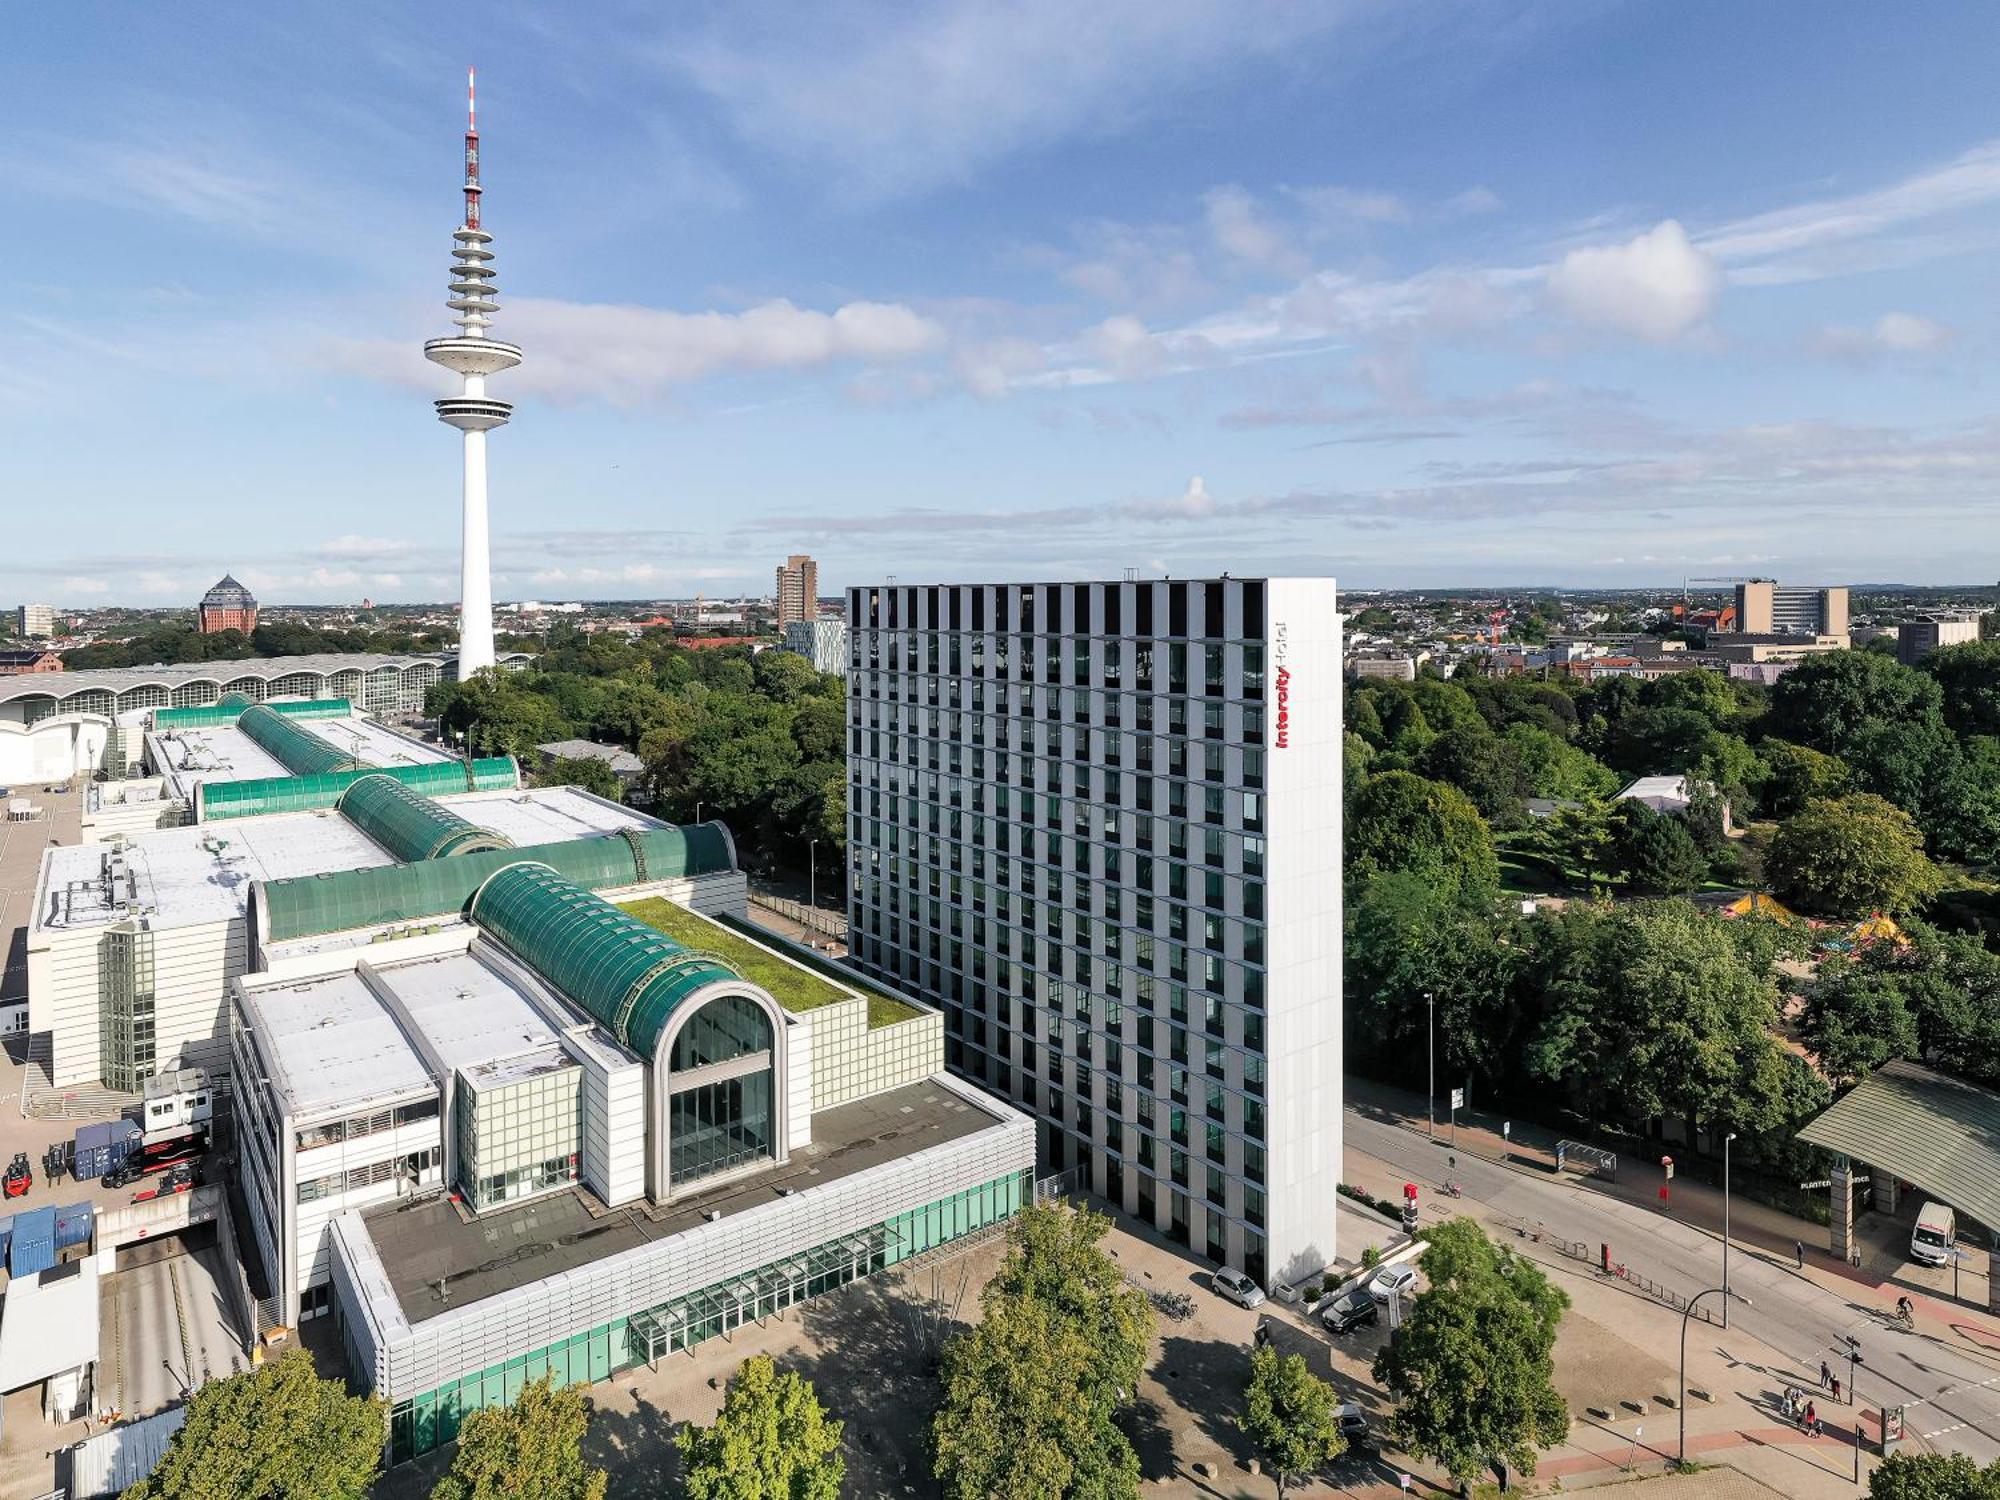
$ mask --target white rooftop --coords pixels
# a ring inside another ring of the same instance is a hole
[[[485,1087],[566,1064],[558,1032],[529,998],[524,982],[469,951],[441,957],[413,960],[374,969],[377,982],[393,996],[448,1069],[465,1072],[476,1087]]]
[[[100,1294],[98,1264],[93,1256],[10,1281],[0,1319],[0,1390],[10,1391],[89,1364],[99,1357]]]
[[[1638,799],[1643,800],[1663,799],[1674,801],[1687,801],[1686,777],[1679,775],[1656,775],[1638,778],[1618,793],[1614,800]]]
[[[261,1058],[270,1071],[271,1085],[291,1115],[306,1116],[419,1093],[432,1084],[431,1075],[390,1012],[357,971],[287,984],[243,985],[244,1019],[256,1034]]]
[[[108,843],[50,848],[44,855],[31,930],[62,930],[111,924],[145,912],[156,930],[232,920],[244,916],[252,882],[395,864],[393,857],[337,810],[275,814],[135,833],[118,855]],[[518,848],[661,824],[656,820],[571,786],[515,791],[488,791],[439,799],[469,821],[503,835]],[[122,858],[126,874],[117,882],[115,900],[106,878],[107,859]]]
[[[295,774],[236,725],[170,729],[146,734],[150,762],[166,779],[172,796],[190,803],[199,784],[288,776]],[[396,733],[371,720],[352,715],[327,719],[298,719],[291,721],[343,752],[372,766],[412,765],[452,759],[446,751]]]

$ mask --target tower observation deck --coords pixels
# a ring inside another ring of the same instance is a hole
[[[495,663],[486,469],[486,434],[510,420],[512,404],[486,396],[486,378],[520,364],[523,354],[517,346],[488,337],[497,295],[490,234],[481,228],[481,195],[473,72],[468,69],[468,126],[464,139],[464,221],[455,232],[448,303],[460,332],[426,342],[425,357],[463,377],[461,394],[434,401],[438,418],[463,434],[463,488],[459,680]]]

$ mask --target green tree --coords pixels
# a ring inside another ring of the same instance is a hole
[[[467,747],[476,755],[511,755],[528,758],[536,745],[570,736],[573,726],[550,697],[520,679],[522,674],[485,668],[468,681],[438,684],[427,693],[427,710],[439,720],[441,730],[448,735],[464,734]]]
[[[1920,1035],[1906,984],[1897,977],[1836,960],[1826,964],[1809,989],[1802,1019],[1802,1035],[1828,1077],[1839,1086],[1853,1083],[1888,1062],[1917,1055]]]
[[[943,1403],[933,1422],[938,1480],[951,1500],[988,1500],[992,1497],[1075,1495],[1101,1500],[1131,1500],[1139,1491],[1138,1457],[1113,1418],[1136,1393],[1151,1335],[1152,1308],[1098,1246],[1110,1221],[1093,1211],[1038,1204],[1024,1209],[1009,1227],[1009,1252],[981,1297],[983,1316],[976,1326],[945,1347]]]
[[[553,757],[535,773],[536,784],[542,786],[576,786],[613,801],[623,801],[625,787],[608,762],[594,757]]]
[[[1982,1468],[1965,1453],[1897,1453],[1891,1455],[1869,1476],[1869,1500],[2000,1500],[2000,1459]]]
[[[1884,721],[1915,727],[1939,718],[1943,697],[1936,679],[1877,654],[1842,649],[1813,655],[1793,666],[1773,685],[1768,730],[1777,736],[1830,754],[1843,755],[1849,740],[1871,722]]]
[[[1706,872],[1707,862],[1685,823],[1677,817],[1661,814],[1633,798],[1616,805],[1610,820],[1612,861],[1626,883],[1645,893],[1663,895],[1683,894],[1696,888]]]
[[[387,1408],[381,1401],[348,1396],[344,1382],[317,1378],[309,1355],[296,1348],[255,1370],[204,1383],[188,1402],[186,1423],[173,1437],[150,1477],[125,1490],[123,1500],[211,1500],[222,1495],[257,1500],[365,1500],[378,1476],[387,1429]]]
[[[1617,775],[1590,754],[1546,729],[1525,723],[1516,723],[1507,729],[1504,736],[1519,758],[1531,795],[1548,798],[1584,800],[1609,797],[1620,785]]]
[[[1837,795],[1848,789],[1852,770],[1840,758],[1780,740],[1766,740],[1759,751],[1768,768],[1763,790],[1764,808],[1774,818],[1784,819],[1800,812],[1809,800]]]
[[[718,1420],[710,1427],[688,1424],[675,1439],[684,1461],[686,1494],[693,1500],[836,1500],[846,1471],[841,1446],[843,1423],[828,1418],[811,1383],[795,1372],[779,1370],[768,1354],[746,1359],[730,1382]]]
[[[1454,1479],[1467,1482],[1492,1458],[1502,1458],[1527,1475],[1535,1472],[1538,1450],[1562,1441],[1568,1432],[1568,1407],[1552,1384],[1554,1340],[1569,1298],[1532,1262],[1492,1243],[1472,1220],[1457,1217],[1424,1232],[1426,1247],[1419,1260],[1430,1285],[1374,1362],[1373,1375],[1397,1401],[1392,1428],[1406,1450],[1442,1464]]]
[[[1349,880],[1364,881],[1384,872],[1407,871],[1425,876],[1453,895],[1489,893],[1497,887],[1498,865],[1487,824],[1469,800],[1455,788],[1404,771],[1392,771],[1369,779],[1354,798],[1347,838],[1347,872]]]
[[[1526,772],[1511,742],[1495,735],[1477,718],[1454,726],[1430,743],[1419,758],[1419,768],[1424,775],[1462,790],[1488,823],[1503,825],[1520,821],[1523,801],[1529,788]]]
[[[1296,1354],[1282,1356],[1267,1343],[1254,1349],[1245,1393],[1246,1411],[1243,1429],[1264,1456],[1281,1500],[1291,1482],[1305,1480],[1345,1451],[1337,1420],[1338,1399],[1331,1385],[1311,1374],[1304,1359]]]
[[[433,1500],[605,1500],[607,1475],[583,1462],[580,1448],[590,1420],[589,1403],[580,1387],[556,1387],[553,1377],[545,1376],[527,1384],[511,1405],[487,1407],[471,1412],[460,1428],[453,1465],[432,1492]]]
[[[1924,853],[1922,834],[1908,814],[1871,793],[1813,801],[1778,828],[1765,868],[1777,893],[1807,910],[1834,916],[1857,917],[1876,911],[1902,913],[1921,907],[1942,889],[1942,875]]]
[[[1938,683],[1942,696],[1942,711],[1947,722],[1961,734],[2000,734],[2000,641],[1985,640],[1943,647],[1929,654],[1919,666]]]

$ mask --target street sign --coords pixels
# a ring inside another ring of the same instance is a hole
[[[1450,1107],[1455,1110],[1464,1107],[1464,1088],[1454,1088],[1451,1092],[1451,1100]]]

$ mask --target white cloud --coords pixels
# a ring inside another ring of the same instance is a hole
[[[56,591],[59,597],[79,595],[100,595],[110,592],[110,582],[102,578],[72,575],[63,578],[59,581]]]
[[[1401,224],[1409,222],[1412,216],[1408,203],[1398,195],[1384,191],[1327,185],[1288,188],[1286,193],[1300,203],[1320,230],[1339,230],[1355,224]]]
[[[988,400],[1004,396],[1017,380],[1047,368],[1047,356],[1042,346],[1025,339],[1011,337],[994,340],[962,350],[956,358],[955,367],[963,383],[975,395]]]
[[[740,134],[804,159],[832,163],[844,186],[878,194],[962,179],[982,164],[1084,133],[1112,133],[1173,107],[1187,88],[1208,86],[1243,62],[1284,55],[1312,34],[1337,28],[1360,7],[1347,2],[1300,6],[1277,0],[1101,0],[1083,7],[1065,0],[942,0],[926,6],[822,5],[796,13],[788,23],[674,46],[670,60],[723,105]]]
[[[943,326],[902,304],[857,301],[823,313],[779,298],[739,312],[686,313],[643,306],[519,298],[508,306],[504,334],[532,350],[523,367],[508,376],[511,391],[563,398],[597,398],[624,405],[654,396],[667,388],[727,370],[803,370],[843,361],[877,363],[903,360],[938,348],[946,340]],[[328,345],[328,357],[340,367],[366,375],[437,386],[439,375],[398,342],[337,340]]]
[[[1900,312],[1888,312],[1869,328],[1834,325],[1821,329],[1808,343],[1808,351],[1821,357],[1862,362],[1885,357],[1939,353],[1953,342],[1957,334],[1951,327],[1917,315]]]
[[[1217,248],[1228,258],[1262,270],[1278,271],[1291,276],[1303,275],[1309,263],[1283,230],[1260,215],[1252,197],[1239,187],[1225,186],[1211,190],[1203,199],[1208,230]]]
[[[1482,185],[1476,185],[1449,198],[1442,206],[1442,213],[1448,217],[1468,217],[1497,212],[1503,205],[1503,201],[1497,193]]]
[[[1670,342],[1702,324],[1713,310],[1721,285],[1721,274],[1710,257],[1692,244],[1680,222],[1670,219],[1622,244],[1581,248],[1568,253],[1549,274],[1547,288],[1554,305],[1579,323],[1598,330],[1629,334],[1654,342]]]

